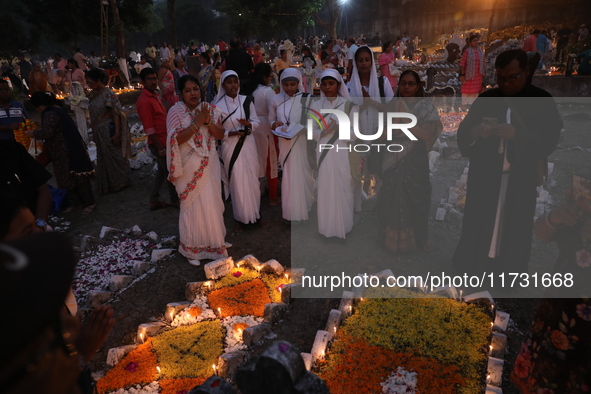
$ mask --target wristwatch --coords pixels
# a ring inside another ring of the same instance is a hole
[[[39,219],[36,219],[36,225],[41,228],[45,228],[47,226],[47,222],[45,220],[41,219],[37,218]]]

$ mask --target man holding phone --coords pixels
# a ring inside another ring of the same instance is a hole
[[[537,195],[536,187],[541,184],[547,157],[555,150],[563,124],[554,101],[549,93],[528,83],[528,56],[523,50],[510,50],[502,53],[497,57],[495,65],[498,87],[481,94],[475,102],[458,130],[458,145],[463,156],[470,158],[464,219],[461,238],[453,257],[453,267],[463,272],[507,271],[514,272],[527,272],[531,247],[533,224]]]

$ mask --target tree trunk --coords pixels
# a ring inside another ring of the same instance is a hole
[[[338,0],[327,0],[326,4],[327,8],[328,16],[328,21],[323,21],[319,16],[317,12],[313,14],[314,17],[318,24],[327,31],[331,38],[336,39],[337,37],[337,25],[339,18],[341,14],[341,7]]]
[[[111,0],[111,5],[113,14],[113,18],[117,26],[117,57],[120,58],[126,59],[127,55],[125,41],[124,29],[124,25],[121,19],[120,20],[118,5],[118,0]]]
[[[171,26],[171,43],[174,49],[177,47],[177,33],[176,14],[175,12],[176,0],[167,0],[168,14]]]

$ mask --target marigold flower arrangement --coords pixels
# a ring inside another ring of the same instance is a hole
[[[197,295],[193,303],[177,314],[171,323],[172,329],[163,332],[151,338],[130,353],[96,384],[100,394],[116,391],[117,393],[126,394],[140,390],[170,394],[188,393],[192,388],[199,385],[213,373],[212,367],[222,353],[246,349],[242,339],[243,331],[249,327],[263,323],[264,305],[273,302],[281,302],[281,290],[284,285],[290,282],[287,277],[264,273],[245,267],[234,268],[228,275],[212,283],[214,290]]]
[[[257,278],[249,282],[242,283],[236,286],[226,287],[212,291],[209,295],[209,302],[213,310],[221,310],[222,316],[248,315],[259,316],[263,316],[264,312],[264,305],[272,302],[270,297],[268,288],[262,280]]]
[[[204,377],[211,375],[212,371],[212,365],[217,363],[217,357],[223,353],[223,334],[219,320],[201,322],[190,326],[180,327],[163,333],[153,338],[152,343],[158,357],[162,377],[169,378]]]
[[[101,379],[97,383],[97,389],[100,394],[110,391],[140,383],[140,384],[152,382],[156,378],[157,370],[157,359],[152,347],[152,342],[149,338],[145,343],[139,346],[128,354],[112,369]]]
[[[340,393],[338,387],[346,388],[347,392],[381,392],[380,385],[399,365],[408,371],[418,373],[417,391],[423,393],[443,393],[448,392],[471,393],[481,391],[486,359],[486,350],[490,333],[490,318],[479,306],[463,303],[450,299],[433,296],[422,296],[400,289],[377,289],[366,294],[370,297],[408,297],[404,298],[369,298],[358,305],[355,312],[338,333],[327,361],[322,363],[321,376],[328,380],[331,392]],[[382,365],[378,354],[386,358]],[[351,385],[358,385],[360,390],[353,390]],[[427,363],[421,367],[416,363]]]

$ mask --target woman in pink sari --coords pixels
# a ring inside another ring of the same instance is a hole
[[[176,95],[175,88],[174,76],[170,69],[170,59],[162,59],[161,67],[158,71],[159,84],[162,96],[162,101],[167,111],[178,101],[178,96]]]
[[[378,64],[380,68],[381,75],[387,78],[391,85],[394,92],[396,88],[398,83],[397,79],[399,76],[391,75],[390,70],[390,64],[396,65],[396,58],[395,54],[393,50],[393,45],[391,41],[386,41],[382,47],[382,52],[378,60]]]

